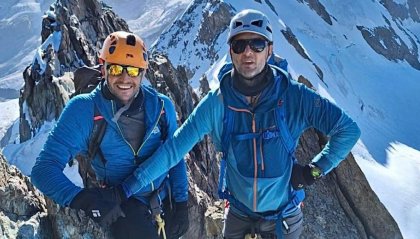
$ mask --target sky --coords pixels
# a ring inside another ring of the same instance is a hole
[[[321,1],[333,19],[333,26],[328,25],[313,11],[302,3],[292,0],[273,3],[279,17],[267,6],[254,2],[245,2],[238,0],[226,1],[238,10],[246,8],[254,8],[265,12],[273,23],[275,50],[289,61],[289,70],[294,76],[303,75],[310,79],[320,94],[341,106],[359,125],[362,131],[362,136],[352,152],[373,189],[396,220],[405,239],[417,239],[420,234],[420,189],[416,183],[420,181],[420,129],[418,122],[420,95],[420,71],[414,69],[405,61],[392,62],[373,51],[363,39],[354,24],[363,25],[367,27],[386,26],[384,18],[392,19],[384,8],[376,1],[358,1],[342,0],[339,4],[328,1]],[[47,122],[32,140],[21,144],[13,144],[18,141],[18,91],[23,84],[22,71],[32,60],[35,54],[35,48],[40,45],[41,16],[52,1],[20,0],[4,0],[0,5],[0,33],[7,32],[11,34],[0,34],[0,106],[0,138],[7,135],[9,145],[2,149],[10,163],[18,166],[26,175],[30,175],[30,170],[54,122]],[[158,44],[157,48],[167,51],[173,65],[186,65],[195,71],[190,83],[193,87],[197,87],[199,78],[205,73],[212,88],[217,87],[218,83],[214,76],[223,64],[228,60],[226,39],[227,31],[223,32],[216,41],[215,47],[220,57],[214,64],[211,60],[198,58],[194,53],[203,46],[185,39],[194,39],[199,28],[200,17],[204,11],[214,11],[209,4],[202,4],[191,14],[197,17],[194,24],[179,43],[171,48],[165,48],[173,31],[169,28],[171,21],[167,18],[174,18],[177,12],[182,13],[190,1],[184,0],[173,0],[166,3],[171,6],[184,6],[175,11],[162,7],[164,1],[106,0],[122,18],[126,19],[131,29],[142,36],[146,34],[148,38],[147,45]],[[324,77],[323,82],[318,78],[312,63],[303,59],[287,41],[280,32],[286,25],[291,29],[311,59],[323,69]],[[407,19],[400,23],[413,34],[420,38],[420,24]],[[77,172],[70,168],[67,172],[70,178],[81,185]],[[400,28],[394,27],[403,40],[410,44]],[[159,43],[154,41],[163,30]],[[188,49],[183,51],[184,43]],[[404,4],[405,0],[397,1]]]

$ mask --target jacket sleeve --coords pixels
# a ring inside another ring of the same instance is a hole
[[[206,95],[200,102],[187,119],[175,132],[173,138],[168,139],[153,155],[136,169],[131,176],[126,179],[123,183],[124,188],[129,188],[131,194],[135,193],[147,185],[152,181],[157,178],[170,168],[174,166],[183,159],[184,155],[190,151],[196,143],[200,141],[205,135],[213,130],[215,126],[216,118],[220,117],[220,111],[223,112],[223,107],[221,110],[217,110],[217,103],[218,99],[214,92]]]
[[[86,109],[94,107],[88,107],[82,102],[73,99],[67,104],[53,129],[50,133],[44,146],[36,160],[35,164],[32,169],[31,176],[32,183],[42,192],[59,204],[64,206],[68,206],[75,195],[81,191],[81,188],[73,184],[65,175],[63,171],[67,163],[79,152],[84,150],[87,151],[86,147],[89,134],[89,123],[82,118],[86,116]],[[92,114],[88,119],[92,118]]]
[[[181,160],[177,165],[169,170],[169,178],[171,189],[172,195],[176,202],[183,202],[188,200],[188,189],[187,170],[185,160]],[[174,133],[177,128],[177,124],[176,113],[172,102],[167,98],[165,98],[165,106],[166,116],[168,120],[168,139],[172,138]]]
[[[344,160],[359,138],[361,133],[360,129],[357,125],[343,110],[333,103],[317,94],[317,93],[302,85],[300,89],[301,92],[300,107],[302,113],[307,127],[314,127],[328,136],[329,140],[321,152],[314,157],[313,162],[322,169],[324,174],[326,174],[336,167],[343,160]]]

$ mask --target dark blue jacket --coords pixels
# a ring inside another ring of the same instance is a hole
[[[160,147],[161,143],[160,131],[158,125],[159,118],[164,107],[168,125],[168,140],[173,134],[177,127],[176,114],[173,104],[166,96],[158,93],[152,88],[144,86],[140,88],[143,94],[145,111],[145,134],[143,142],[136,153],[123,136],[119,125],[111,120],[118,109],[115,101],[104,98],[99,85],[92,93],[79,95],[70,100],[63,111],[57,123],[51,132],[32,170],[31,177],[33,184],[46,195],[58,203],[66,206],[70,204],[72,200],[82,189],[73,184],[63,173],[66,164],[79,153],[87,154],[88,142],[93,128],[94,104],[96,105],[101,114],[107,122],[107,128],[101,144],[101,149],[107,162],[104,166],[97,156],[92,162],[97,178],[105,181],[110,186],[121,184],[138,167],[135,158],[145,160],[156,150]],[[186,201],[188,197],[188,186],[185,162],[182,160],[171,169],[167,168],[161,171],[157,177],[146,185],[133,196],[146,203],[151,192],[160,186],[168,174],[173,196],[176,202]],[[162,195],[166,196],[166,191],[162,191]]]

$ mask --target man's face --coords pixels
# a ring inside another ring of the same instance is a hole
[[[146,71],[135,67],[125,66],[117,64],[109,63],[104,64],[105,75],[109,89],[113,95],[117,97],[123,104],[127,104],[138,92],[140,87],[142,78]],[[136,70],[140,71],[138,75],[134,77]]]
[[[254,33],[242,33],[234,37],[230,46],[230,52],[232,61],[237,71],[243,76],[248,79],[252,78],[263,70],[265,65],[268,58],[272,52],[272,45],[268,45],[266,42],[265,48],[261,52],[257,52],[252,49],[249,44],[253,44],[251,43],[247,44],[244,51],[241,53],[235,53],[232,49],[232,42],[240,40],[249,40],[253,39],[266,40],[261,36]]]

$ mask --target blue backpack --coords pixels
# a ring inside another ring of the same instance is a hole
[[[229,192],[229,190],[226,186],[226,167],[227,163],[226,158],[228,154],[229,146],[232,139],[234,126],[235,124],[234,111],[230,109],[226,103],[224,103],[224,111],[223,128],[221,140],[222,150],[223,156],[220,165],[219,182],[218,191],[220,199],[226,199],[239,210],[251,217],[257,219],[273,220],[277,221],[276,226],[276,230],[279,238],[282,237],[281,229],[283,214],[290,208],[298,206],[304,199],[305,195],[303,190],[294,191],[292,194],[291,202],[285,207],[274,213],[267,215],[262,215],[251,210],[246,206],[234,198]],[[291,157],[294,153],[295,149],[295,144],[285,120],[285,109],[281,105],[275,109],[275,117],[280,120],[276,121],[277,130],[273,131],[265,131],[257,133],[247,133],[233,136],[240,140],[242,139],[247,140],[253,138],[261,138],[264,140],[280,137],[282,143]],[[279,57],[273,54],[269,60],[268,63],[287,75],[287,68],[288,64],[286,60]],[[232,63],[228,63],[220,69],[219,79],[222,79],[224,75],[232,69]]]

